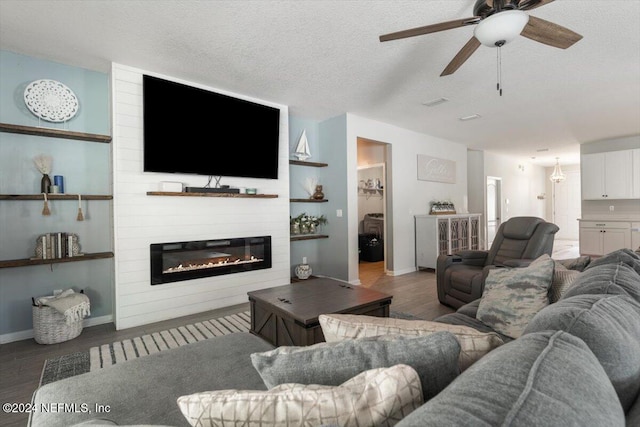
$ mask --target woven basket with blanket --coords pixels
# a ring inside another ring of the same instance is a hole
[[[33,304],[32,310],[33,316],[33,328],[35,341],[40,344],[53,344],[63,342],[79,336],[83,328],[83,319],[90,315],[90,303],[89,299],[83,292],[77,293],[72,289],[68,289],[57,295],[40,297],[32,300]]]

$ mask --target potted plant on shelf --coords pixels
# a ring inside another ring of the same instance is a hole
[[[324,215],[318,216],[314,216],[306,213],[302,213],[295,217],[290,217],[291,234],[316,234],[318,231],[318,227],[327,223],[327,219]]]

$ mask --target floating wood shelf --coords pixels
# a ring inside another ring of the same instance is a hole
[[[85,253],[85,254],[72,257],[64,258],[38,259],[29,259],[31,258],[24,259],[8,260],[0,261],[0,268],[6,268],[26,266],[42,265],[73,262],[84,261],[99,259],[114,258],[114,252],[100,252],[98,253]]]
[[[205,193],[183,192],[161,192],[151,191],[146,193],[147,195],[154,196],[166,196],[189,197],[214,197],[237,198],[276,198],[279,196],[275,194],[253,194],[231,193]]]
[[[41,194],[0,194],[0,200],[34,200],[43,201],[45,197],[40,193]],[[49,201],[56,200],[78,200],[78,194],[47,194],[47,198]],[[112,200],[114,196],[110,195],[86,195],[80,194],[82,200]]]
[[[318,239],[322,239],[329,238],[329,236],[327,235],[319,235],[309,234],[307,235],[294,235],[290,237],[291,242],[292,241],[311,240]]]
[[[301,203],[319,203],[328,202],[328,200],[326,199],[304,199],[296,198],[292,198],[291,197],[290,202]]]
[[[314,162],[295,160],[289,160],[289,164],[292,165],[308,166],[315,167],[326,167],[329,165],[326,163]]]
[[[52,128],[48,128],[28,126],[0,123],[0,132],[14,133],[57,138],[79,140],[103,143],[110,143],[113,138],[109,135],[93,134]]]

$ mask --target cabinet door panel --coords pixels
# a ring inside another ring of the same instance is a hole
[[[605,195],[604,180],[604,153],[599,153],[597,154],[586,154],[581,157],[581,178],[582,198],[586,200],[591,199],[603,199]]]
[[[603,237],[603,254],[609,253],[619,249],[628,248],[630,245],[630,231],[626,230],[606,229],[604,233],[602,233]]]
[[[632,150],[624,150],[620,151],[609,152],[605,153],[605,193],[608,199],[624,199],[632,197]]]
[[[600,229],[596,229],[580,228],[580,234],[579,247],[581,255],[603,255],[602,240],[602,234]]]

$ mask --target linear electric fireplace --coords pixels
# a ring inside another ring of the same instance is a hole
[[[257,237],[237,238],[183,242],[150,244],[151,262],[151,284],[155,285],[198,278],[271,268],[272,264],[271,249],[271,236],[261,236]]]

